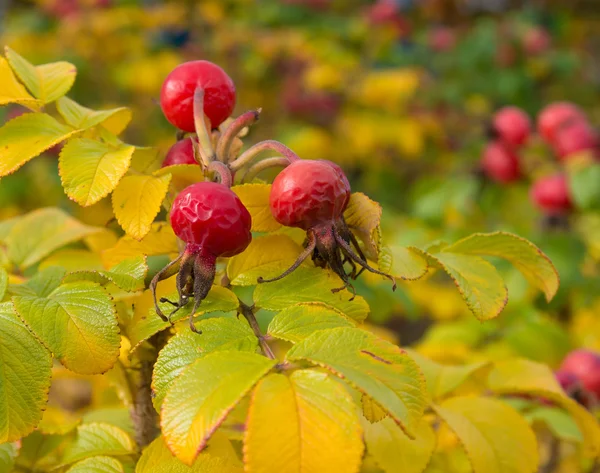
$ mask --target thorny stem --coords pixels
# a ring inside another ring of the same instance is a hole
[[[259,118],[262,109],[258,109],[249,111],[239,116],[232,122],[230,124],[221,136],[217,145],[216,155],[219,160],[224,163],[228,163],[230,159],[231,146],[236,138],[243,128],[252,126]]]
[[[262,160],[250,167],[243,175],[241,179],[242,182],[246,181],[249,182],[253,180],[260,172],[271,167],[284,167],[289,166],[290,162],[288,158],[277,157],[273,157]]]
[[[204,110],[204,98],[205,92],[202,87],[198,86],[194,92],[193,107],[195,127],[198,138],[198,142],[200,155],[204,169],[208,168],[209,164],[215,159],[210,132],[206,126]]]
[[[254,160],[259,154],[265,151],[273,151],[288,159],[290,164],[291,163],[300,159],[291,149],[279,142],[274,140],[265,140],[254,145],[241,154],[237,159],[232,162],[229,166],[232,171],[237,171]]]
[[[239,312],[245,317],[252,329],[254,333],[258,340],[262,350],[265,356],[271,359],[276,359],[276,358],[270,347],[267,342],[265,337],[262,333],[259,326],[255,316],[253,307],[249,306],[242,301],[238,299],[239,303]]]
[[[218,161],[212,161],[209,165],[207,170],[212,171],[219,175],[220,181],[221,184],[229,188],[231,187],[233,180],[232,174],[227,165],[222,162]]]

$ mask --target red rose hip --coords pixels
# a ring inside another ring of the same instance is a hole
[[[551,176],[542,178],[533,183],[530,192],[530,196],[533,203],[543,212],[550,215],[558,215],[566,213],[572,209],[572,202],[566,178],[563,174]]]
[[[527,114],[522,110],[517,107],[510,107],[501,108],[494,116],[492,125],[494,133],[498,139],[508,146],[517,148],[525,144],[529,137],[531,132],[531,122]]]
[[[173,125],[182,130],[189,132],[195,132],[195,124],[193,108],[194,94],[197,87],[203,88],[205,92],[204,99],[204,112],[210,121],[212,128],[216,128],[232,114],[236,100],[235,86],[231,78],[218,66],[208,61],[199,60],[184,63],[175,68],[166,78],[161,89],[161,106],[165,116]]]
[[[559,158],[563,160],[576,153],[587,151],[594,151],[598,148],[600,141],[596,133],[585,121],[577,120],[561,127],[555,134],[554,148]]]
[[[519,159],[515,152],[498,142],[490,142],[485,149],[481,162],[482,169],[487,177],[496,182],[503,183],[509,183],[518,180],[520,176],[520,168]]]
[[[577,121],[586,122],[586,118],[583,112],[574,104],[567,102],[556,102],[547,106],[539,113],[537,127],[540,134],[547,143],[554,144],[555,136],[559,129],[566,124]]]
[[[593,394],[598,399],[600,399],[600,354],[584,349],[580,349],[572,352],[564,359],[560,367],[560,371],[576,376],[585,390]]]
[[[194,157],[194,143],[192,138],[188,137],[175,143],[168,151],[162,165],[162,167],[181,164],[198,164]]]

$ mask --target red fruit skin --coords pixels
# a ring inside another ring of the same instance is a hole
[[[211,122],[212,128],[216,128],[231,115],[235,106],[236,95],[234,83],[222,68],[208,61],[200,60],[183,63],[176,68],[166,77],[161,90],[161,106],[164,114],[168,121],[178,128],[188,132],[195,132],[193,109],[193,99],[195,90],[199,86],[205,89],[204,104],[204,112]]]
[[[564,391],[568,393],[577,385],[579,381],[577,376],[571,372],[565,371],[561,369],[555,372],[556,379],[561,386]]]
[[[567,102],[555,102],[547,106],[539,113],[537,126],[539,133],[547,143],[552,144],[555,142],[555,136],[561,127],[568,123],[578,121],[587,122],[586,118],[583,112],[574,104]]]
[[[556,153],[561,160],[564,160],[573,154],[585,151],[593,151],[597,149],[600,143],[599,137],[593,129],[585,122],[580,120],[577,120],[564,125],[555,133],[554,148]]]
[[[550,176],[539,179],[533,183],[530,192],[530,197],[533,203],[543,212],[549,215],[558,215],[568,213],[572,208],[572,200],[565,175],[559,174],[558,175]]]
[[[236,194],[227,187],[217,183],[209,182],[201,182],[189,186],[179,193],[173,204],[170,215],[171,224],[176,235],[188,245],[186,249],[192,252],[200,252],[217,257],[222,256],[233,256],[245,250],[251,241],[251,216]]]
[[[523,47],[526,53],[530,55],[538,55],[542,54],[550,49],[552,41],[550,34],[544,29],[540,27],[534,27],[527,30],[523,38]]]
[[[169,150],[162,164],[162,167],[181,164],[198,164],[194,157],[194,150],[192,138],[188,137],[175,143]]]
[[[600,354],[584,349],[579,349],[568,354],[561,364],[560,371],[571,374],[576,377],[585,389],[596,396],[596,398],[600,398]]]
[[[504,183],[510,183],[519,179],[520,175],[520,165],[518,156],[511,150],[500,143],[496,142],[490,142],[485,149],[481,162],[481,166],[486,176],[495,182]]]
[[[531,122],[529,117],[524,111],[517,107],[510,106],[500,109],[495,115],[493,119],[493,128],[498,138],[507,145],[513,147],[520,147],[526,143],[531,133]]]
[[[332,224],[341,217],[350,197],[350,186],[340,167],[329,161],[321,160],[299,160],[292,163],[279,174],[273,183],[270,195],[270,208],[275,219],[284,226],[297,227],[307,230],[321,225]]]
[[[429,45],[432,50],[438,52],[446,52],[451,50],[455,47],[456,43],[456,34],[452,29],[444,27],[438,27],[431,31],[429,37]]]

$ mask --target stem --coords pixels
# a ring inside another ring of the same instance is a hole
[[[246,112],[235,119],[223,133],[217,144],[216,156],[222,163],[228,163],[230,159],[231,146],[236,138],[243,128],[252,126],[259,118],[262,109],[257,109]]]
[[[262,171],[271,167],[287,167],[290,163],[289,158],[273,157],[262,160],[251,166],[243,175],[241,180],[242,182],[246,181],[250,182]]]
[[[215,160],[214,152],[212,145],[210,133],[206,126],[204,110],[204,97],[205,93],[204,89],[198,86],[194,93],[193,111],[196,131],[198,138],[198,142],[200,155],[204,168],[208,167],[211,161]]]
[[[560,441],[556,438],[552,438],[550,446],[550,456],[546,464],[540,467],[539,473],[554,473],[559,465],[560,457]]]
[[[239,303],[239,310],[246,319],[251,327],[254,333],[258,340],[264,355],[271,359],[276,359],[276,358],[266,340],[266,337],[262,333],[259,326],[254,313],[253,307],[248,306],[242,301],[238,299]]]
[[[288,159],[289,163],[292,163],[300,159],[291,149],[281,143],[274,140],[265,140],[254,145],[244,152],[235,160],[230,164],[230,168],[234,173],[251,162],[261,153],[265,151],[273,151]]]
[[[231,187],[233,180],[232,174],[227,165],[222,162],[218,161],[212,161],[208,167],[209,171],[212,171],[218,174],[221,184],[229,188]]]

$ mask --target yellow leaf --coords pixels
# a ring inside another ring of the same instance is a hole
[[[73,84],[77,73],[76,66],[67,62],[57,62],[38,66],[34,66],[14,51],[8,47],[5,47],[5,53],[9,63],[15,73],[35,97],[41,100],[44,104],[52,102],[63,96],[69,91]]]
[[[397,246],[382,246],[379,256],[379,266],[380,270],[387,273],[402,279],[411,280],[417,280],[424,276],[428,270],[428,265],[426,260],[414,251],[409,248]]]
[[[151,230],[151,225],[160,210],[162,202],[167,195],[171,174],[160,177],[137,175],[127,176],[120,181],[112,196],[113,210],[118,221],[127,234],[138,240],[142,240]]]
[[[366,75],[356,92],[356,96],[363,104],[380,106],[390,110],[396,111],[398,106],[414,95],[419,85],[420,78],[418,73],[415,69],[397,68],[393,69],[375,70]]]
[[[18,82],[5,58],[0,57],[0,105],[5,105],[11,103],[17,103],[31,108],[38,109],[40,104],[35,98],[31,96],[23,86]]]
[[[148,256],[165,255],[169,255],[178,253],[178,249],[177,238],[173,232],[172,228],[165,222],[157,222],[152,224],[149,232],[139,241],[128,235],[122,236],[112,248],[107,249],[102,252],[102,260],[105,267],[111,267],[126,259],[142,255]]]
[[[436,412],[459,438],[466,451],[472,466],[474,473],[531,473],[537,471],[538,463],[538,449],[535,435],[526,420],[514,409],[501,401],[488,398],[466,397],[454,397],[437,406],[433,406]]]
[[[98,270],[103,269],[101,258],[98,254],[90,251],[79,249],[62,249],[54,252],[40,263],[39,270],[42,270],[51,266],[60,266],[64,268],[68,271],[73,271]]]
[[[131,111],[127,108],[122,107],[115,109],[100,111],[95,111],[85,107],[72,100],[67,97],[62,97],[57,101],[56,106],[58,111],[68,124],[75,128],[83,130],[91,128],[100,125],[113,134],[118,135],[124,130],[131,120],[132,116]]]
[[[376,423],[369,423],[363,422],[365,433],[365,440],[367,449],[374,458],[378,466],[386,473],[422,473],[430,462],[436,443],[436,437],[432,428],[426,420],[422,419],[416,430],[415,440],[409,439],[394,422],[390,417]]]
[[[336,472],[356,472],[360,465],[363,451],[362,432],[352,399],[342,386],[323,373],[311,370],[294,371],[289,377],[279,374],[271,374],[260,382],[253,393],[249,410],[244,441],[245,468],[248,473],[319,473],[327,471]]]
[[[168,174],[172,175],[171,182],[171,187],[177,193],[189,186],[196,183],[204,181],[205,177],[201,167],[196,164],[181,164],[164,167],[152,173],[157,177],[164,176]]]
[[[269,203],[269,197],[271,188],[271,184],[245,184],[232,187],[232,189],[238,196],[251,215],[252,219],[252,232],[272,232],[282,227],[272,216]]]
[[[61,124],[49,115],[41,113],[26,113],[12,120],[0,128],[0,177],[10,174],[32,159],[53,146],[65,140],[79,131]]]
[[[82,206],[89,206],[95,204],[115,189],[119,181],[126,174],[135,147],[123,144],[115,147],[99,141],[82,138],[76,138],[68,142],[61,151],[59,159],[59,172],[66,194]]]
[[[291,239],[284,235],[269,235],[262,237],[254,238],[247,249],[242,253],[229,259],[227,269],[227,274],[231,284],[243,286],[256,285],[258,277],[262,277],[268,279],[277,276],[291,266],[298,257],[303,249]]]
[[[496,363],[494,368],[489,376],[488,383],[489,388],[498,394],[525,394],[549,400],[566,410],[574,419],[583,435],[584,441],[583,445],[585,454],[594,457],[600,454],[600,426],[592,414],[576,402],[565,395],[552,372],[546,365],[523,359],[515,359]]]
[[[349,228],[363,243],[366,256],[374,261],[378,261],[379,249],[379,236],[377,230],[380,224],[382,210],[380,205],[362,193],[353,193],[344,214],[344,218]]]
[[[377,423],[389,416],[388,415],[387,412],[379,406],[379,404],[370,397],[364,394],[363,394],[361,398],[362,411],[365,418],[370,424]]]
[[[149,147],[136,147],[131,162],[131,168],[143,174],[149,174],[159,169],[162,163],[162,159],[157,148]]]

